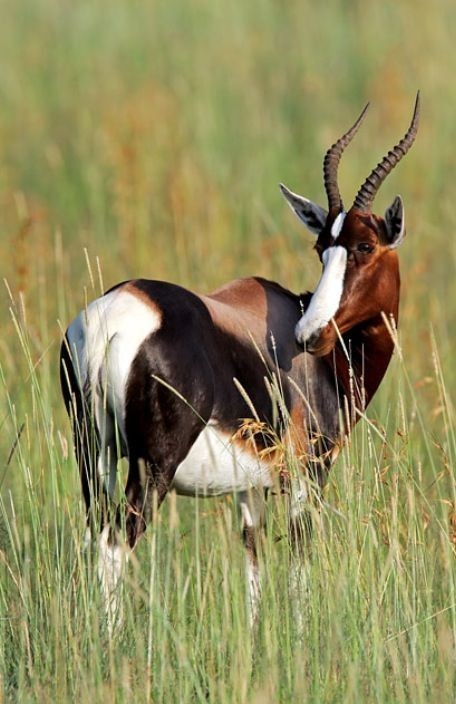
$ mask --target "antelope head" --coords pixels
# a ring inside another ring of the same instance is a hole
[[[400,196],[396,197],[382,218],[372,212],[373,201],[383,181],[413,144],[418,128],[420,104],[418,92],[411,124],[404,137],[382,160],[373,170],[360,188],[350,209],[345,211],[339,190],[337,176],[338,166],[343,152],[358,130],[367,110],[367,105],[353,126],[327,151],[324,161],[324,183],[328,201],[328,211],[281,185],[282,193],[297,216],[317,238],[315,247],[323,266],[321,278],[306,310],[295,328],[297,342],[306,346],[307,351],[320,357],[331,352],[340,336],[357,326],[378,319],[382,312],[397,319],[399,294],[399,271],[396,250],[405,236],[404,206]]]

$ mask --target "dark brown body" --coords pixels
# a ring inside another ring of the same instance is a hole
[[[170,488],[187,495],[239,494],[245,543],[252,621],[256,615],[260,589],[255,547],[255,532],[263,522],[264,492],[281,478],[287,485],[292,543],[298,545],[310,486],[317,491],[324,484],[339,441],[350,430],[373,397],[385,373],[394,348],[391,332],[397,323],[400,281],[396,249],[406,236],[403,202],[398,195],[381,219],[370,211],[374,197],[385,177],[410,148],[418,129],[419,95],[407,134],[369,175],[347,213],[344,209],[337,183],[337,170],[341,155],[361,124],[366,108],[351,129],[328,150],[324,162],[325,187],[328,197],[328,211],[281,185],[282,192],[295,213],[317,237],[315,246],[324,268],[315,293],[298,296],[275,283],[259,278],[236,280],[205,297],[164,281],[133,280],[119,285],[84,309],[68,328],[61,355],[61,381],[66,407],[72,418],[76,451],[90,530],[99,530],[99,573],[106,598],[108,618],[113,621],[116,603],[115,594],[126,550],[120,532],[123,516],[111,510],[119,456],[128,456],[129,470],[126,491],[125,524],[129,549],[134,547],[154,509],[159,506]],[[300,468],[296,476],[291,478],[281,462],[284,446],[291,450]]]
[[[352,365],[357,372],[350,383],[349,364],[340,341],[329,355],[318,357],[308,354],[294,340],[293,332],[309,294],[299,297],[275,283],[258,278],[233,281],[209,296],[200,296],[173,284],[143,280],[127,282],[115,288],[116,292],[126,291],[158,313],[161,321],[160,327],[141,343],[131,365],[125,391],[125,438],[120,433],[122,455],[128,456],[130,468],[127,486],[129,505],[127,528],[130,546],[134,545],[145,524],[145,518],[152,508],[145,506],[145,493],[151,498],[155,489],[161,502],[171,484],[176,470],[209,420],[236,443],[245,443],[252,453],[252,437],[243,439],[239,431],[246,419],[256,416],[261,423],[253,439],[259,453],[266,445],[278,442],[287,431],[306,471],[322,487],[330,465],[331,451],[340,438],[341,412],[347,429],[358,417],[347,418],[346,410],[369,402],[387,367],[393,348],[392,340],[380,316],[360,325],[344,336],[344,344],[350,352]],[[75,413],[75,437],[81,469],[81,475],[88,511],[92,496],[99,497],[103,491],[95,466],[99,455],[100,430],[90,410],[90,393],[85,399],[71,359],[71,344],[66,341],[62,347],[62,387],[67,408]],[[147,492],[138,465],[139,459],[145,461]],[[105,412],[119,416],[123,409],[108,407]],[[277,392],[271,394],[271,384]]]

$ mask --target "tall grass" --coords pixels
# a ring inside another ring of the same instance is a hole
[[[455,125],[454,44],[450,29],[454,11],[450,0],[428,3],[288,2],[142,2],[59,3],[51,0],[4,1],[0,31],[0,195],[2,209],[0,259],[6,284],[0,297],[0,695],[7,701],[231,702],[452,701],[455,689],[455,550],[456,534],[454,367],[452,363],[456,303],[453,189]],[[373,103],[366,124],[341,165],[340,182],[347,204],[369,170],[406,129],[417,87],[422,89],[423,115],[417,145],[384,185],[375,205],[380,214],[398,190],[404,196],[409,234],[400,252],[403,282],[399,349],[380,391],[334,467],[312,542],[306,584],[298,600],[288,592],[289,559],[283,502],[272,500],[262,552],[263,596],[260,627],[254,639],[248,628],[238,518],[232,499],[199,501],[169,498],[135,554],[126,579],[125,624],[113,638],[106,630],[91,555],[82,553],[83,514],[69,428],[58,389],[57,354],[62,327],[101,288],[130,277],[167,278],[205,292],[235,276],[257,274],[276,279],[296,291],[313,287],[319,268],[310,240],[292,220],[277,190],[279,179],[322,204],[321,163],[325,148],[347,127],[368,99]]]

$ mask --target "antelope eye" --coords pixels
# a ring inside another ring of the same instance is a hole
[[[357,250],[358,252],[363,253],[369,253],[373,251],[374,247],[369,243],[363,242],[359,244],[358,243]]]

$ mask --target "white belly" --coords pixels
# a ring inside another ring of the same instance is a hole
[[[271,473],[271,465],[261,460],[253,449],[231,441],[230,435],[221,433],[217,426],[209,424],[198,437],[184,461],[178,467],[172,485],[178,494],[190,496],[200,495],[213,496],[246,491],[252,488],[271,487],[273,483],[273,477]]]

